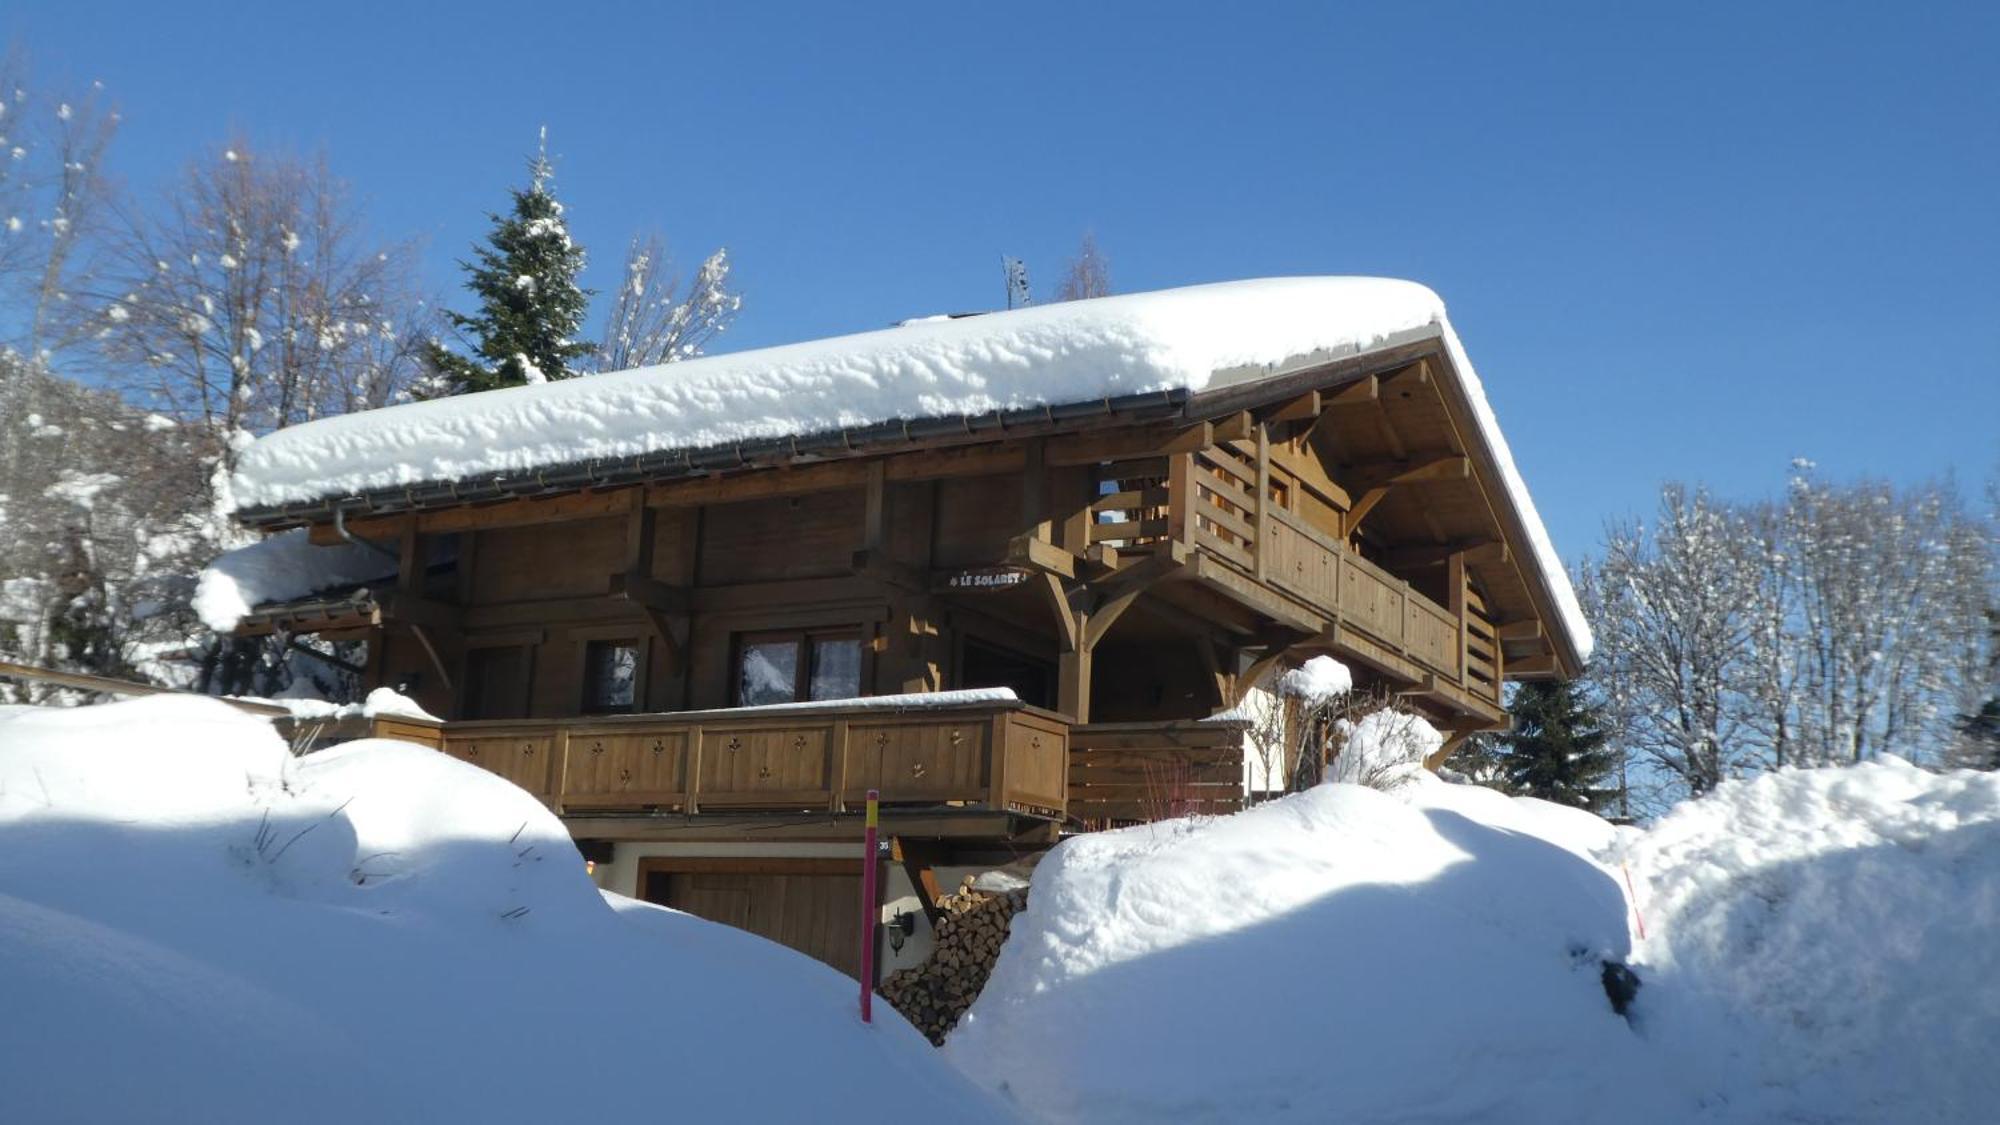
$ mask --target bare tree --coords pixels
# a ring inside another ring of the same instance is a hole
[[[1594,599],[1598,666],[1612,687],[1607,691],[1616,729],[1627,748],[1679,780],[1695,796],[1751,765],[1741,691],[1752,675],[1752,643],[1757,627],[1757,566],[1746,546],[1751,539],[1740,516],[1701,492],[1670,484],[1663,491],[1657,524],[1650,530],[1635,524],[1611,529],[1604,559],[1584,586]]]
[[[429,338],[427,305],[416,295],[413,246],[372,241],[345,184],[332,176],[324,161],[260,155],[240,141],[188,166],[181,186],[152,213],[129,213],[115,241],[113,283],[96,292],[98,334],[107,357],[127,370],[127,394],[167,414],[200,425],[225,463],[231,460],[230,437],[393,401],[417,378],[420,341]]]
[[[1802,463],[1791,484],[1787,505],[1789,553],[1801,598],[1795,628],[1805,684],[1796,698],[1804,743],[1812,761],[1859,761],[1886,751],[1916,757],[1947,737],[1968,669],[1978,667],[1992,563],[1991,530],[1967,515],[1954,489],[1931,484],[1901,492],[1880,481],[1837,487],[1820,480]]]
[[[1077,255],[1069,261],[1057,292],[1057,301],[1070,301],[1111,295],[1112,291],[1108,261],[1099,250],[1093,233],[1086,232],[1082,237]]]
[[[77,342],[89,318],[72,296],[89,285],[98,264],[94,253],[112,204],[112,192],[103,168],[120,119],[106,102],[100,82],[80,91],[41,90],[28,81],[26,56],[17,50],[0,60],[0,300],[7,307],[0,320],[6,343],[24,354],[47,361]]]
[[[1602,562],[1582,574],[1578,587],[1596,625],[1599,651],[1592,668],[1608,699],[1614,742],[1672,783],[1661,789],[1635,782],[1634,791],[1652,805],[1707,791],[1725,778],[1766,768],[1851,762],[1890,752],[1928,764],[1948,761],[1960,726],[1987,690],[1994,642],[1986,617],[1993,595],[1995,544],[1991,523],[1969,514],[1949,484],[1900,489],[1876,482],[1832,486],[1801,462],[1782,503],[1730,505],[1675,485],[1665,489],[1656,526],[1613,529]]]
[[[730,266],[726,249],[719,249],[705,259],[688,282],[685,296],[681,291],[682,280],[673,270],[662,240],[657,235],[633,240],[626,255],[623,282],[616,291],[597,357],[598,371],[610,371],[675,362],[700,355],[715,337],[726,329],[742,306],[742,297],[729,287]]]

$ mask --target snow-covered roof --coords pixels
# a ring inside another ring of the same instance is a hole
[[[1229,282],[1028,308],[973,317],[913,322],[878,331],[320,419],[265,436],[245,450],[231,485],[237,511],[249,516],[413,486],[532,475],[551,468],[833,434],[922,419],[966,418],[1156,395],[1185,396],[1248,383],[1425,338],[1442,340],[1534,549],[1535,560],[1579,655],[1588,655],[1590,636],[1571,587],[1437,294],[1413,281],[1358,277],[1306,277]]]

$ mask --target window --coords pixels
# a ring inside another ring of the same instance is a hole
[[[639,652],[637,642],[627,639],[593,640],[586,642],[583,680],[584,688],[582,711],[587,714],[628,713],[636,710]]]
[[[805,633],[804,632],[747,634],[738,640],[734,695],[738,705],[752,706],[808,700],[832,700],[854,698],[862,694],[863,640],[854,632]]]

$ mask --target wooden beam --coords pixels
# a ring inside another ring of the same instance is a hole
[[[1251,436],[1254,424],[1253,415],[1248,411],[1239,411],[1233,414],[1214,420],[1213,438],[1218,442],[1245,440]]]
[[[1348,466],[1343,474],[1349,478],[1351,488],[1356,485],[1365,489],[1406,484],[1469,479],[1471,473],[1470,458],[1454,453]]]
[[[1201,422],[1180,432],[1162,448],[1161,452],[1171,455],[1196,452],[1215,444],[1214,425],[1209,422]]]
[[[1506,622],[1496,623],[1495,632],[1498,639],[1502,641],[1524,641],[1544,638],[1544,625],[1539,619],[1530,618]]]
[[[1399,461],[1370,466],[1362,466],[1352,470],[1352,475],[1370,483],[1342,517],[1343,538],[1352,538],[1363,520],[1386,496],[1392,488],[1416,483],[1465,479],[1470,475],[1470,460],[1460,454],[1420,461]]]
[[[449,670],[432,638],[429,627],[422,624],[410,623],[409,628],[428,657],[445,691],[455,695],[455,687]]]
[[[1081,633],[1064,583],[1053,573],[1042,571],[1032,582],[1039,588],[1058,625],[1060,641],[1065,652],[1077,651],[1081,644]]]
[[[347,519],[344,526],[356,537],[368,539],[399,538],[412,523],[419,534],[445,534],[611,516],[624,513],[629,502],[624,493],[637,490],[630,488],[600,492],[582,492],[547,498],[504,501],[428,511],[412,516],[408,514]],[[332,522],[313,524],[309,532],[309,542],[321,546],[334,546],[343,543]]]
[[[1354,502],[1352,507],[1340,515],[1343,539],[1352,539],[1364,518],[1388,495],[1389,487],[1385,485],[1369,489],[1361,494]]]
[[[1372,374],[1336,390],[1323,394],[1322,399],[1323,408],[1327,410],[1342,410],[1376,404],[1379,399],[1380,378]]]
[[[382,604],[382,616],[390,623],[452,632],[461,631],[465,615],[462,608],[400,591],[388,593]]]
[[[1384,568],[1392,570],[1415,569],[1443,564],[1455,555],[1465,555],[1467,563],[1471,563],[1470,552],[1494,542],[1486,539],[1458,539],[1446,542],[1393,549],[1383,553],[1378,561]]]
[[[677,677],[686,670],[686,643],[676,630],[674,621],[667,614],[649,606],[641,605],[641,609],[650,627],[664,649],[664,667],[668,675]]]
[[[1094,589],[1098,599],[1090,612],[1082,637],[1082,648],[1092,652],[1115,621],[1152,585],[1182,567],[1182,561],[1169,555],[1163,554],[1149,557],[1126,567]]]
[[[1066,578],[1075,578],[1077,557],[1069,551],[1029,535],[1021,535],[1010,540],[1005,561],[1009,564],[1028,567]]]
[[[691,597],[686,589],[667,585],[645,574],[635,572],[613,573],[607,579],[607,597],[633,602],[638,605],[665,613],[682,614],[689,612]]]
[[[1479,566],[1506,566],[1511,560],[1511,552],[1504,542],[1492,541],[1466,550],[1466,561],[1468,565]]]
[[[900,835],[891,837],[891,858],[902,866],[906,876],[915,890],[927,920],[934,926],[943,920],[946,913],[938,901],[943,897],[935,870],[939,850],[931,842],[907,841]]]
[[[1281,404],[1265,416],[1266,422],[1273,424],[1297,421],[1315,418],[1322,412],[1322,396],[1319,391],[1313,390]]]
[[[1510,675],[1533,677],[1559,674],[1560,668],[1553,653],[1543,653],[1538,655],[1508,660],[1505,672]]]

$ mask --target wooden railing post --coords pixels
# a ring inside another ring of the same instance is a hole
[[[1266,580],[1266,544],[1269,539],[1269,518],[1267,512],[1270,488],[1270,454],[1268,425],[1260,421],[1256,427],[1256,477],[1253,515],[1254,537],[1249,546],[1252,557],[1254,577],[1261,582]]]
[[[1168,506],[1167,539],[1173,543],[1188,544],[1192,543],[1194,486],[1193,480],[1194,454],[1184,452],[1170,455],[1168,461]]]
[[[1468,618],[1467,577],[1464,552],[1455,552],[1448,558],[1448,595],[1450,602],[1448,609],[1456,621],[1457,633],[1457,671],[1461,685],[1469,679],[1468,648],[1469,635]]]

